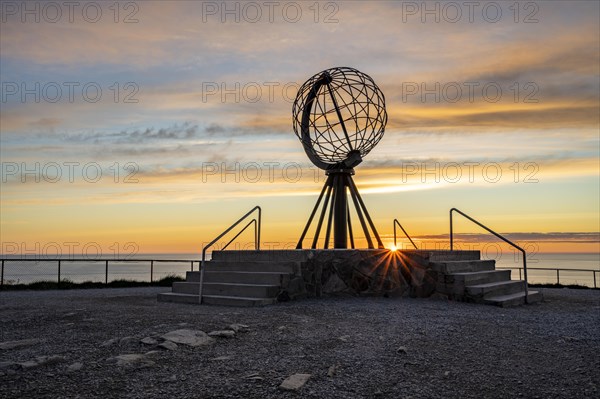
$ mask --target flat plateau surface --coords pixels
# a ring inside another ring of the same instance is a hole
[[[600,290],[542,289],[545,299],[541,304],[506,309],[444,300],[399,298],[356,298],[344,297],[303,300],[256,308],[238,308],[158,303],[155,295],[169,288],[144,288],[0,292],[0,398],[369,398],[591,398],[600,396]],[[230,337],[215,337],[212,343],[195,347],[180,343],[167,349],[160,346],[161,336],[171,331],[184,329],[208,332],[226,329],[232,322],[249,326]],[[292,374],[311,374],[310,378],[297,391],[283,391],[279,385]]]

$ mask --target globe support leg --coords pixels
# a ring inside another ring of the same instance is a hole
[[[336,173],[334,179],[335,183],[335,189],[334,222],[334,248],[339,249],[347,249],[347,217],[348,209],[346,189],[346,173]]]
[[[355,249],[355,244],[347,193],[349,192],[369,249],[374,249],[371,231],[375,238],[379,248],[384,248],[380,237],[352,178],[352,172],[342,171],[330,171],[307,223],[297,244],[296,249],[302,249],[303,242],[307,234],[311,224],[322,203],[322,207],[311,247],[316,250],[325,217],[327,215],[327,223],[325,234],[324,249],[330,248],[331,235],[333,231],[333,248],[340,249],[348,249],[348,237],[351,248]]]
[[[368,229],[359,203],[357,198],[357,194],[355,191],[353,186],[348,182],[349,189],[360,223],[366,238],[369,249],[374,249],[373,243],[371,239],[370,234]],[[351,177],[348,177],[349,182],[351,179]]]
[[[328,176],[326,181],[319,196],[316,204],[312,211],[307,223],[297,244],[296,249],[302,249],[302,244],[314,217],[325,192],[329,187],[329,190],[327,194],[326,203],[328,202],[331,189],[330,188],[330,182],[331,176]],[[322,212],[319,223],[319,227],[316,235],[315,240],[316,241],[324,215],[324,212]],[[313,249],[316,245],[316,242],[313,243]],[[326,208],[326,204],[324,208]]]

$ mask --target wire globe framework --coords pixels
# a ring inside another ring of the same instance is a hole
[[[346,168],[352,168],[360,163],[364,157],[376,146],[383,136],[387,119],[384,95],[371,77],[353,68],[347,67],[334,67],[314,75],[303,84],[299,90],[293,105],[293,127],[295,133],[302,143],[308,157],[317,167],[327,170]]]

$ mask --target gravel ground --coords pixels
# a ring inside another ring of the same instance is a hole
[[[42,341],[13,349],[0,349],[0,397],[27,398],[336,398],[583,398],[600,396],[600,290],[544,289],[545,303],[508,309],[430,299],[388,298],[333,298],[296,301],[260,308],[235,308],[157,303],[156,294],[166,288],[139,288],[60,291],[0,292],[0,342],[29,339]],[[181,345],[171,351],[140,343],[141,338],[155,337],[177,329],[210,331],[222,329],[232,323],[249,325],[248,332],[239,332],[232,338],[217,338],[213,344],[200,347]],[[313,375],[299,391],[282,391],[279,387],[283,380],[296,372]],[[159,350],[143,356],[142,361],[131,365],[117,365],[112,357],[129,353],[144,353]],[[41,365],[26,363],[40,356],[58,356]]]

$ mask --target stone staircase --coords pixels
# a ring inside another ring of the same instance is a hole
[[[234,306],[257,306],[273,304],[281,300],[289,299],[290,289],[301,281],[301,263],[305,256],[297,251],[279,251],[275,252],[267,251],[256,252],[234,251],[213,251],[213,260],[206,263],[203,292],[203,304]],[[162,302],[198,303],[200,272],[187,272],[186,282],[174,282],[171,293],[162,293],[158,295],[158,300]]]
[[[469,259],[471,260],[432,261],[429,266],[437,275],[436,292],[446,295],[452,299],[469,302],[487,304],[505,307],[525,304],[525,280],[511,280],[511,270],[505,269],[495,269],[495,260],[489,260]],[[537,291],[528,290],[528,304],[542,301],[542,294]]]
[[[271,251],[213,251],[211,262],[207,262],[204,277],[203,304],[238,306],[259,306],[307,296],[321,296],[321,287],[326,295],[327,284],[321,285],[321,272],[332,262],[339,262],[347,266],[351,263],[353,258],[346,258],[335,250],[275,250]],[[423,276],[428,288],[424,289],[421,296],[428,296],[435,292],[454,300],[501,306],[517,306],[525,303],[525,282],[521,280],[511,281],[511,269],[495,269],[495,260],[480,260],[480,251],[406,250],[401,257],[414,260],[412,274]],[[198,304],[200,272],[187,272],[186,282],[174,282],[171,292],[158,294],[158,301]],[[528,304],[543,300],[540,292],[529,290]],[[316,259],[323,259],[318,261],[320,271],[314,268]],[[316,281],[319,286],[317,290],[310,283]],[[374,254],[382,250],[371,250]],[[368,255],[366,259],[376,259]],[[340,270],[340,263],[335,267]],[[369,253],[369,249],[362,252]]]

